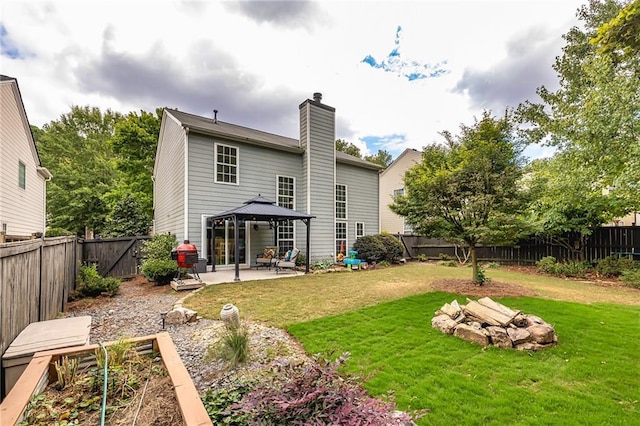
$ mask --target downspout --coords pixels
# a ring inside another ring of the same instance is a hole
[[[189,163],[188,158],[188,143],[189,127],[185,125],[184,130],[185,128],[184,157],[184,192],[183,203],[184,207],[183,228],[183,239],[190,239],[188,232],[189,231],[188,222],[189,206],[188,204],[189,200],[188,193],[189,189],[188,178]]]

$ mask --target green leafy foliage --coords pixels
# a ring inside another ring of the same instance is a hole
[[[133,194],[126,194],[115,206],[107,217],[104,230],[102,235],[106,237],[116,237],[148,235],[151,220],[149,216],[146,214],[141,205]]]
[[[580,232],[585,225],[580,219],[586,211],[587,222],[592,222],[600,209],[604,215],[610,217],[640,208],[637,194],[640,189],[637,171],[640,167],[640,145],[636,142],[640,127],[640,87],[637,83],[640,72],[640,55],[624,53],[634,51],[629,42],[637,35],[638,21],[637,3],[623,12],[623,3],[615,0],[591,0],[580,8],[577,15],[582,23],[571,28],[564,36],[566,43],[562,55],[557,57],[554,66],[559,82],[558,89],[552,92],[543,86],[537,90],[543,103],[526,102],[518,107],[518,115],[523,123],[527,124],[525,132],[534,140],[555,147],[562,158],[563,170],[556,174],[559,182],[553,185],[549,207],[557,203],[559,208],[550,211],[545,222],[563,224],[567,230]],[[603,202],[600,198],[606,193],[616,198],[615,202]],[[560,219],[551,216],[560,213]],[[576,209],[570,209],[575,201]]]
[[[169,283],[176,274],[178,266],[176,261],[171,259],[171,252],[177,245],[177,240],[174,234],[154,234],[152,238],[144,242],[141,248],[141,253],[143,257],[143,261],[141,267],[141,271],[148,280],[153,281],[158,285],[165,285]]]
[[[90,266],[81,266],[78,278],[78,287],[73,296],[76,297],[94,297],[105,294],[111,296],[113,296],[119,293],[121,281],[117,278],[107,277],[103,278],[97,271],[97,267],[95,264]]]
[[[602,259],[600,259],[596,262],[595,271],[598,275],[605,277],[617,277],[622,275],[623,271],[635,269],[639,266],[631,259],[620,257],[616,255],[612,255]]]
[[[355,145],[347,141],[338,138],[335,142],[335,147],[337,151],[340,151],[358,158],[363,158],[360,149]]]
[[[388,234],[376,234],[374,235],[366,235],[357,239],[353,245],[353,250],[358,252],[357,257],[370,263],[375,262],[379,264],[382,260],[390,263],[398,261],[404,253],[402,243],[392,235]]]
[[[171,253],[178,243],[175,235],[171,234],[154,234],[152,238],[144,242],[141,249],[142,256],[146,259],[156,259],[167,260],[171,259]]]
[[[538,271],[557,276],[572,277],[585,277],[590,270],[590,265],[586,262],[579,261],[557,262],[555,258],[551,256],[548,256],[535,263]]]
[[[458,266],[458,262],[457,262],[453,260],[441,260],[437,262],[438,265],[448,267],[454,267],[454,268]]]
[[[378,150],[377,154],[364,156],[364,160],[377,164],[385,168],[391,164],[392,160],[392,155],[388,151],[384,150]]]
[[[622,272],[622,281],[625,285],[633,288],[640,289],[640,268],[636,268],[631,270],[626,270]]]
[[[520,143],[515,139],[512,120],[508,113],[502,118],[495,118],[485,111],[480,119],[471,126],[462,125],[460,135],[456,137],[447,132],[443,132],[447,145],[433,144],[424,148],[421,162],[405,172],[405,195],[397,196],[389,207],[396,213],[405,217],[419,234],[434,238],[443,238],[455,244],[469,246],[473,269],[472,276],[475,281],[477,274],[477,259],[475,247],[480,244],[490,245],[511,243],[530,232],[531,228],[524,218],[526,203],[526,187],[520,184],[523,170]]]
[[[244,426],[249,423],[250,415],[229,408],[240,403],[245,394],[247,394],[255,384],[255,379],[250,379],[243,376],[238,376],[224,382],[213,388],[206,391],[201,397],[203,403],[212,422],[216,425]]]
[[[333,260],[327,259],[323,260],[317,261],[313,263],[313,269],[318,270],[326,270],[331,267],[334,263]]]
[[[141,266],[141,271],[148,280],[155,282],[156,285],[164,285],[169,284],[176,275],[178,266],[176,260],[149,258],[144,260]]]

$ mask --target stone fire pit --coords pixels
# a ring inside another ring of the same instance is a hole
[[[452,334],[460,338],[486,346],[492,345],[502,348],[514,348],[518,350],[538,350],[556,345],[558,340],[554,328],[537,316],[524,314],[519,311],[515,311],[486,297],[474,301],[467,298],[467,305],[461,305],[455,300],[442,306],[435,314],[431,321],[432,327],[438,329],[446,334]]]

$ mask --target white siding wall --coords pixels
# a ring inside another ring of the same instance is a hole
[[[30,130],[22,111],[21,101],[18,97],[14,82],[4,81],[0,85],[0,223],[7,223],[7,235],[28,236],[36,232],[44,232],[45,203],[44,199],[45,181],[37,172],[37,161],[33,145],[29,135]],[[26,189],[20,188],[18,182],[19,161],[26,165]]]
[[[298,186],[302,179],[302,164],[300,154],[290,153],[252,145],[215,139],[191,132],[189,136],[189,239],[202,253],[202,215],[213,215],[239,206],[246,201],[260,194],[265,197],[277,202],[277,175],[296,177],[296,209],[299,209],[303,195]],[[218,183],[214,183],[214,146],[216,142],[237,148],[239,163],[238,174],[240,185]],[[259,231],[253,231],[252,224],[248,224],[249,232],[249,259],[253,260],[258,252],[262,252],[266,245],[273,245],[273,230],[269,230],[266,224],[259,225]],[[303,252],[306,244],[306,226],[297,220],[296,225],[296,243]]]
[[[155,179],[154,186],[154,209],[155,233],[165,233],[170,232],[176,235],[180,243],[184,238],[184,197],[185,185],[184,176],[185,160],[184,156],[185,130],[172,118],[165,111],[163,118],[163,126],[159,141],[158,151],[156,157]]]
[[[336,169],[336,178],[337,184],[342,184],[347,186],[347,206],[348,216],[347,225],[348,247],[350,251],[355,241],[355,227],[356,222],[365,223],[365,234],[368,235],[379,233],[378,225],[379,223],[378,212],[379,198],[379,182],[378,177],[380,173],[376,170],[371,170],[339,163]]]
[[[421,162],[421,152],[411,149],[407,149],[380,175],[380,217],[381,231],[385,231],[394,234],[403,233],[404,218],[393,213],[388,206],[393,202],[393,191],[404,188],[403,178],[405,173],[408,169]]]

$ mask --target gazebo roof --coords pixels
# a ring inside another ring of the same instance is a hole
[[[315,216],[275,205],[275,202],[268,199],[259,194],[250,200],[244,202],[243,205],[212,216],[211,218],[215,220],[222,220],[231,218],[235,216],[239,219],[243,220],[266,221],[301,220],[315,218]]]

